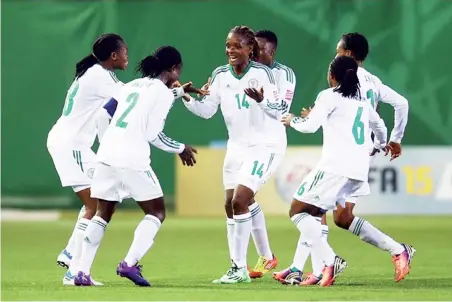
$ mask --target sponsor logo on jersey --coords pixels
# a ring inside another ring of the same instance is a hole
[[[258,80],[254,78],[253,78],[251,79],[250,79],[248,83],[250,89],[251,88],[257,88],[259,84]]]
[[[293,98],[294,94],[294,92],[290,90],[288,90],[286,91],[285,100],[291,102]]]

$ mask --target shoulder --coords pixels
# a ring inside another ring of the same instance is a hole
[[[295,83],[296,79],[295,74],[291,68],[285,65],[278,62],[275,62],[274,66],[273,68],[278,71],[284,74],[286,78],[287,81],[291,83]]]
[[[269,79],[270,83],[275,84],[276,84],[275,77],[272,70],[267,66],[257,62],[253,61],[251,61],[251,69],[256,72],[262,73],[263,74]]]
[[[359,79],[367,77],[372,79],[372,83],[373,82],[376,84],[382,84],[382,82],[378,77],[373,74],[369,72],[365,69],[361,67],[359,67],[358,70],[358,77]]]
[[[213,83],[214,79],[222,75],[220,74],[226,73],[229,69],[229,64],[225,64],[227,65],[222,65],[214,69],[211,75],[211,83]]]
[[[334,92],[334,88],[328,88],[319,92],[317,96],[316,102],[320,101],[324,101],[324,100],[333,98],[336,96],[334,95],[339,95],[338,93]]]
[[[91,82],[94,78],[95,79],[105,84],[117,83],[121,83],[115,74],[115,73],[109,70],[105,69],[98,64],[94,65],[94,66],[87,70],[85,74],[81,79],[85,78],[90,80]]]

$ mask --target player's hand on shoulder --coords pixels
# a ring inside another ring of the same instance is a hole
[[[388,144],[391,148],[391,161],[395,159],[400,156],[401,156],[402,152],[402,148],[400,143],[398,143],[390,141]]]
[[[185,148],[182,153],[179,154],[179,156],[184,166],[193,166],[196,164],[196,160],[195,155],[196,154],[198,153],[196,149],[188,145],[185,145]]]
[[[288,114],[285,114],[282,118],[281,122],[286,126],[290,126],[290,122],[291,122],[294,117],[295,119],[295,115],[290,113],[286,113]]]
[[[246,88],[244,91],[246,95],[253,99],[257,102],[260,103],[264,98],[264,92],[263,87],[262,87],[258,90],[254,88]]]

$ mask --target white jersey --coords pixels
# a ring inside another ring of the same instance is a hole
[[[369,150],[367,145],[370,138],[367,134],[370,127],[374,132],[379,141],[385,143],[387,138],[387,130],[383,121],[375,110],[365,98],[358,99],[344,98],[339,92],[334,92],[334,88],[329,88],[319,93],[313,109],[306,118],[294,118],[291,122],[291,126],[298,131],[306,133],[313,133],[317,131],[321,125],[323,129],[323,140],[322,155],[316,169],[352,179],[363,181],[367,181],[369,168]]]
[[[275,76],[276,81],[280,99],[284,100],[287,103],[288,107],[287,111],[291,111],[290,110],[295,91],[296,83],[296,78],[294,73],[292,69],[280,63],[275,61],[271,67],[272,70]]]
[[[377,109],[378,103],[381,102],[389,104],[394,107],[395,114],[394,119],[394,127],[391,133],[390,141],[400,143],[404,134],[408,119],[408,112],[409,108],[407,100],[389,87],[383,84],[379,78],[373,75],[360,66],[357,73],[361,88],[360,87],[361,96],[367,98],[370,102],[374,109]]]
[[[78,150],[92,147],[97,134],[96,118],[99,108],[112,97],[116,97],[123,84],[118,80],[113,72],[104,69],[101,65],[97,64],[87,70],[84,75],[74,81],[68,91],[61,117],[57,121],[48,134],[47,147],[66,148]]]
[[[281,117],[287,110],[287,103],[279,99],[275,78],[271,69],[264,65],[252,61],[241,76],[237,76],[230,65],[220,66],[213,71],[209,88],[210,94],[202,99],[201,101],[197,101],[192,98],[189,102],[183,102],[190,111],[199,116],[207,119],[212,117],[217,111],[220,106],[228,132],[229,139],[227,143],[242,147],[249,147],[258,145],[275,147],[280,147],[284,153],[287,143],[284,126],[280,122]],[[248,97],[244,91],[247,88],[254,88],[259,89],[263,86],[264,94],[264,99],[260,104]]]
[[[158,79],[140,78],[125,84],[119,95],[117,109],[104,135],[97,154],[99,162],[118,168],[122,168],[139,171],[145,171],[149,170],[151,153],[149,143],[154,141],[163,129],[165,120],[174,100],[174,95],[163,82]]]

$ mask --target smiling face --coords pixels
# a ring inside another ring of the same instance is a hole
[[[248,44],[246,40],[239,34],[232,32],[230,32],[227,37],[226,43],[226,47],[225,51],[228,58],[229,65],[236,66],[246,64],[248,63],[252,50],[253,46]]]

